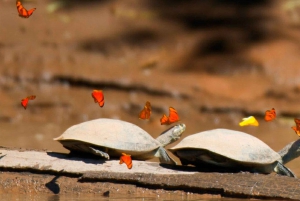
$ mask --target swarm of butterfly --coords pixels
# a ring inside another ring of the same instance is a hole
[[[169,116],[168,118],[165,114],[161,117],[160,121],[161,125],[169,125],[178,121],[179,121],[179,117],[177,112],[173,107],[169,107]],[[104,95],[102,90],[93,90],[92,94],[91,94],[94,101],[96,103],[101,107],[105,106],[104,105]],[[151,111],[151,105],[149,101],[147,101],[142,111],[140,112],[139,117],[140,119],[144,119],[145,120],[150,119]],[[120,158],[120,164],[126,163],[128,169],[132,169],[132,163],[131,156],[126,154],[127,153],[122,153],[122,155]],[[31,95],[26,97],[21,100],[21,105],[26,109],[28,105],[29,100],[33,100],[37,97],[35,95]]]
[[[173,107],[169,107],[169,115],[168,117],[164,114],[160,120],[162,126],[163,125],[169,125],[180,120],[177,112]],[[16,6],[20,17],[25,18],[29,18],[33,13],[36,9],[37,8],[33,8],[29,10],[25,9],[20,0],[16,0]],[[99,104],[100,108],[104,106],[104,98],[103,91],[101,90],[93,90],[92,94],[91,94],[93,99],[95,103]],[[150,118],[151,112],[151,105],[149,101],[147,101],[145,105],[143,110],[139,113],[139,118],[142,119],[146,120]],[[131,156],[126,154],[127,153],[122,153],[122,155],[120,158],[120,164],[125,163],[129,169],[133,168],[132,167],[132,163]],[[37,97],[35,95],[31,95],[21,100],[21,105],[24,107],[25,111],[28,105],[29,101],[29,100],[33,100]]]
[[[164,113],[163,115],[160,119],[161,126],[162,125],[169,125],[176,122],[180,120],[177,112],[173,107],[169,107],[169,117],[167,117]],[[151,111],[151,105],[149,101],[147,101],[143,109],[139,114],[139,118],[145,120],[150,119]]]
[[[161,125],[169,125],[176,122],[180,120],[177,112],[173,107],[169,107],[169,114],[168,118],[164,113],[160,120]],[[96,103],[101,107],[103,107],[105,102],[104,99],[104,95],[102,90],[93,90],[91,94],[92,98],[93,98],[95,103]],[[149,101],[147,101],[144,107],[140,113],[139,114],[139,118],[145,120],[150,119],[151,111],[151,105]],[[129,169],[133,168],[132,167],[132,163],[131,156],[126,154],[127,153],[122,153],[122,155],[120,158],[120,164],[121,164],[125,163]],[[29,100],[33,100],[37,97],[35,95],[31,95],[21,100],[21,105],[26,109],[28,105]]]
[[[176,122],[180,120],[177,112],[173,107],[169,107],[169,116],[163,115],[160,119],[161,126],[162,125],[169,125]],[[29,10],[26,10],[22,4],[20,0],[16,0],[16,6],[20,17],[25,18],[29,18],[33,13],[36,9],[37,8],[33,8]],[[98,103],[100,107],[104,107],[104,98],[103,91],[101,90],[93,90],[92,94],[91,94],[93,98],[95,103]],[[151,111],[151,105],[149,101],[147,101],[143,109],[139,114],[139,118],[145,120],[146,120],[150,119]],[[250,117],[243,118],[241,122],[238,124],[241,126],[259,126],[259,122],[256,120],[254,116],[248,116]],[[121,164],[125,163],[129,169],[133,168],[132,167],[132,163],[131,156],[126,154],[127,153],[122,153],[122,156],[120,158],[120,164]],[[264,118],[266,122],[268,122],[273,121],[276,117],[276,112],[274,108],[270,109],[272,110],[268,110],[265,112],[265,116]],[[21,100],[21,105],[26,109],[28,105],[29,100],[33,100],[37,97],[35,95],[31,95]],[[300,138],[300,119],[295,118],[294,120],[296,124],[296,126],[291,127]]]
[[[168,117],[165,113],[160,119],[161,126],[162,125],[169,125],[176,122],[180,120],[178,113],[173,107],[169,107],[169,115]],[[149,101],[148,100],[145,104],[144,108],[140,111],[139,116],[138,114],[139,119],[146,120],[150,119],[152,107]],[[102,90],[93,90],[91,94],[94,101],[96,103],[101,107],[103,107],[105,102],[104,99],[104,95]],[[259,126],[258,122],[254,116],[250,116],[246,118],[243,118],[241,122],[238,124],[241,126]],[[131,156],[126,154],[127,153],[122,153],[122,155],[120,158],[120,164],[121,164],[125,163],[129,169],[133,168],[132,167],[132,161]],[[276,112],[274,108],[270,109],[272,110],[267,110],[265,113],[264,119],[266,122],[270,122],[274,120],[276,117]],[[31,95],[21,100],[21,105],[26,109],[28,105],[29,100],[33,100],[37,97],[35,95]],[[291,127],[300,138],[300,119],[295,118],[294,120],[296,124],[296,126]]]

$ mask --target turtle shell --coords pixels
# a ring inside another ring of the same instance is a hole
[[[176,151],[181,150],[204,150],[211,155],[213,154],[223,156],[232,160],[237,161],[242,163],[263,164],[271,164],[280,159],[280,155],[269,147],[269,146],[257,138],[253,136],[246,133],[232,130],[224,129],[215,129],[213,130],[206,131],[191,135],[185,138],[179,143],[175,146],[169,149],[172,152],[176,155]]]
[[[92,120],[75,125],[69,128],[60,136],[54,139],[58,141],[63,144],[66,148],[71,149],[71,144],[87,144],[96,147],[100,147],[112,150],[118,153],[123,152],[130,154],[139,153],[137,154],[147,153],[157,149],[162,145],[145,131],[139,127],[131,123],[119,120],[113,119],[108,119],[102,118],[100,119]]]

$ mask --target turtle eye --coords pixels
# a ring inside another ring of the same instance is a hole
[[[184,124],[179,124],[176,126],[178,131],[176,132],[181,132],[181,133],[185,131],[186,127],[186,125]]]

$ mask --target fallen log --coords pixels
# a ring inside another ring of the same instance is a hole
[[[215,172],[199,172],[199,169],[191,167],[163,165],[155,162],[139,161],[134,160],[132,169],[127,169],[126,165],[120,165],[118,160],[105,160],[94,158],[81,157],[47,151],[23,150],[14,150],[1,148],[0,170],[2,170],[0,186],[0,192],[7,192],[7,182],[4,186],[3,172],[10,172],[15,175],[18,172],[29,172],[40,175],[43,174],[48,176],[45,182],[34,182],[40,186],[41,192],[54,193],[69,193],[67,186],[70,185],[77,185],[76,192],[88,193],[91,192],[95,193],[97,188],[99,192],[103,193],[112,188],[104,188],[103,184],[127,185],[135,188],[150,189],[161,189],[167,191],[177,191],[190,192],[194,194],[206,194],[219,195],[223,197],[236,197],[249,198],[272,199],[287,199],[300,200],[300,180],[295,178],[273,174],[266,175],[241,172],[237,173]],[[55,185],[60,177],[66,179],[60,179],[60,185]],[[71,178],[73,182],[67,182],[66,178]],[[102,184],[100,192],[98,186]],[[20,188],[25,188],[21,184]],[[69,189],[74,189],[72,186]],[[38,176],[31,178],[38,178]],[[28,183],[35,185],[34,183]]]

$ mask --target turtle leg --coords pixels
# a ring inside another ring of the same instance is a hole
[[[275,172],[281,175],[283,175],[296,178],[295,174],[288,168],[285,166],[280,162],[279,161],[274,169]]]
[[[156,154],[154,155],[159,158],[160,162],[163,163],[175,165],[177,164],[169,155],[166,150],[162,147],[158,147],[160,148],[158,149]]]
[[[100,156],[106,159],[110,159],[109,153],[108,155],[107,153],[100,150],[96,149],[92,147],[89,147],[89,148],[95,155]]]

